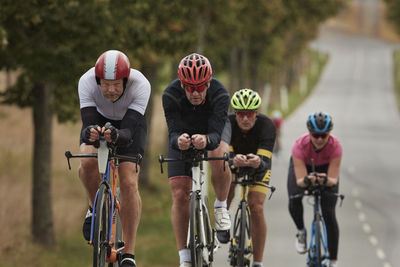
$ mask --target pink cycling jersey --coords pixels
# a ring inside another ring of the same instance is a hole
[[[292,156],[304,161],[306,165],[311,165],[311,160],[313,157],[315,166],[319,166],[329,164],[331,160],[342,156],[342,147],[339,141],[335,136],[331,135],[330,134],[328,142],[320,151],[316,151],[314,146],[312,145],[309,133],[307,133],[297,138],[292,149]]]

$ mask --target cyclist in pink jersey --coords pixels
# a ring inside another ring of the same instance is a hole
[[[339,235],[339,228],[336,218],[335,209],[337,197],[331,194],[338,192],[338,186],[340,166],[342,155],[342,147],[338,139],[330,133],[333,127],[332,117],[328,114],[323,112],[319,112],[310,114],[307,121],[307,127],[309,132],[297,138],[293,147],[290,161],[287,186],[289,196],[289,212],[298,230],[296,237],[296,249],[301,255],[307,251],[306,236],[306,229],[304,226],[302,198],[290,198],[292,196],[304,193],[305,188],[312,184],[318,183],[325,185],[325,189],[322,193],[321,200],[321,207],[327,230],[328,240],[329,259],[330,259],[329,267],[337,267],[337,258]],[[315,168],[317,175],[313,174],[311,168],[311,159],[313,159]]]

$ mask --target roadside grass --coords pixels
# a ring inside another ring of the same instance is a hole
[[[393,70],[394,84],[394,88],[397,102],[397,106],[400,113],[400,50],[395,50],[393,53],[393,58],[392,56],[393,62]]]

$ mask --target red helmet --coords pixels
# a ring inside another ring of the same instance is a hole
[[[99,82],[100,79],[114,80],[121,79],[128,79],[130,72],[130,63],[128,57],[123,53],[117,50],[108,50],[101,55],[98,59],[95,65],[95,72],[96,80]]]
[[[194,85],[201,85],[206,83],[210,81],[212,74],[212,70],[211,65],[208,59],[201,55],[196,53],[192,53],[182,59],[179,65],[178,70],[178,76],[180,80],[183,84]]]

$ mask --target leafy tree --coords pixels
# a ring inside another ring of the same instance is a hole
[[[50,188],[51,180],[51,146],[52,118],[54,114],[61,122],[75,118],[78,101],[76,92],[77,84],[77,78],[93,63],[93,59],[113,41],[109,34],[110,30],[107,22],[111,19],[108,10],[104,8],[103,1],[78,1],[62,0],[58,1],[44,0],[31,1],[15,0],[2,0],[2,7],[0,11],[0,24],[4,28],[3,37],[7,44],[2,49],[0,64],[0,68],[18,69],[20,73],[17,83],[5,91],[2,95],[4,103],[15,104],[21,107],[32,107],[33,111],[34,137],[33,160],[32,229],[34,240],[45,245],[52,245],[54,241]]]

